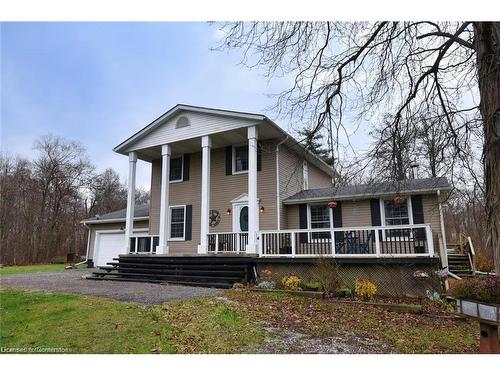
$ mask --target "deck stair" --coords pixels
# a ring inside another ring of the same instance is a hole
[[[462,234],[459,241],[455,244],[448,244],[449,247],[447,251],[448,263],[449,271],[454,274],[460,277],[469,277],[474,276],[475,271],[474,266],[474,257],[475,255],[472,243],[470,238]]]
[[[469,276],[473,276],[473,272],[470,261],[468,255],[464,254],[456,254],[448,253],[448,261],[449,271],[460,277]]]
[[[174,256],[152,255],[122,255],[95,271],[89,279],[98,280],[131,281],[178,284],[219,288],[230,288],[235,283],[246,283],[252,281],[254,277],[254,258],[247,256]]]

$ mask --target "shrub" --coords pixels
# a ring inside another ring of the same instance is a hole
[[[300,286],[301,284],[301,280],[298,276],[292,275],[288,276],[283,277],[281,281],[284,288],[284,289],[289,290],[302,290]]]
[[[476,300],[480,302],[500,304],[500,276],[490,276],[484,279],[474,278],[462,279],[453,283],[450,289],[450,294],[457,299],[467,299]]]
[[[333,294],[340,285],[339,275],[338,274],[337,265],[329,259],[325,258],[319,258],[314,265],[311,270],[311,278],[316,281],[321,285],[321,290],[326,294]]]
[[[319,282],[315,281],[310,281],[306,283],[305,282],[304,287],[305,289],[310,290],[317,291],[321,289],[321,285]]]
[[[482,256],[478,256],[476,260],[476,267],[477,271],[486,272],[492,272],[494,269],[494,264],[493,260]]]
[[[377,291],[377,288],[375,284],[368,280],[356,280],[355,285],[355,294],[360,298],[366,300],[373,298]]]
[[[335,292],[335,296],[338,297],[349,297],[353,294],[351,289],[346,287],[345,288],[341,288],[336,290]]]

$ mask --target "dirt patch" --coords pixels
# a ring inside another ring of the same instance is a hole
[[[321,337],[316,337],[288,329],[267,326],[263,328],[266,333],[266,337],[263,344],[257,352],[263,354],[365,354],[388,353],[394,353],[393,347],[383,342],[365,337],[357,336],[353,334],[345,334],[341,336]]]

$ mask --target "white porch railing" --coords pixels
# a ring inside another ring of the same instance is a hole
[[[218,253],[238,253],[247,251],[248,239],[248,233],[244,232],[239,233],[233,232],[220,232],[218,233],[210,233],[207,235],[208,239],[208,252],[217,254]]]
[[[418,224],[418,225],[347,227],[327,229],[271,230],[258,232],[259,255],[265,257],[317,257],[321,256],[340,257],[364,257],[368,258],[391,257],[434,257],[434,243],[431,229],[428,224]],[[248,242],[248,233],[222,232],[207,234],[208,253],[246,253]]]
[[[159,242],[159,236],[155,235],[134,235],[129,238],[130,242],[130,254],[143,253],[156,253],[156,247]]]
[[[263,231],[259,231],[259,255],[266,257],[314,257],[319,256],[342,257],[364,257],[368,258],[391,257],[434,257],[434,245],[431,227],[425,223],[420,225],[409,225],[377,227],[346,227],[330,229]]]

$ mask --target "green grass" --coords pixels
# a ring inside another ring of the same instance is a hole
[[[259,345],[263,337],[259,325],[242,310],[226,301],[208,297],[167,303],[162,306],[147,306],[118,302],[100,298],[63,294],[6,290],[0,290],[0,346],[10,348],[40,347],[47,348],[64,348],[71,353],[217,353],[250,352]]]
[[[0,276],[4,276],[11,275],[28,273],[39,272],[60,271],[64,270],[67,264],[36,264],[38,265],[15,266],[9,266],[0,268]],[[86,268],[85,263],[77,267],[80,268]]]

